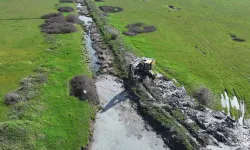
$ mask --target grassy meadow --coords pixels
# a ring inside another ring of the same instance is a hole
[[[88,142],[89,132],[89,122],[93,115],[93,108],[86,102],[82,102],[73,97],[69,96],[68,82],[73,76],[77,75],[86,74],[90,75],[86,65],[84,63],[82,39],[82,29],[78,25],[78,32],[68,34],[48,35],[41,33],[39,27],[45,20],[39,19],[42,15],[56,11],[59,0],[0,0],[0,31],[1,35],[0,44],[0,133],[0,149],[80,149],[81,146],[85,146]],[[35,74],[34,70],[42,70],[46,72],[48,78],[46,83],[39,88],[40,94],[36,97],[28,101],[20,102],[12,106],[8,106],[3,103],[4,94],[16,90],[19,86],[19,81],[24,78],[30,75]],[[68,4],[70,7],[74,4]]]
[[[219,101],[220,95],[225,89],[230,96],[237,95],[240,100],[245,100],[248,110],[250,110],[250,34],[250,30],[249,26],[250,22],[250,1],[246,0],[192,0],[126,0],[105,0],[105,2],[96,2],[97,6],[104,5],[108,5],[121,7],[125,10],[119,13],[109,14],[108,21],[116,28],[122,32],[127,30],[125,26],[132,23],[141,22],[147,25],[152,25],[158,28],[156,32],[141,34],[134,37],[122,36],[126,43],[133,48],[135,53],[142,56],[152,57],[156,59],[156,69],[162,73],[172,78],[176,79],[185,86],[189,93],[193,93],[199,86],[205,86],[216,94]],[[241,38],[247,40],[244,42],[237,42],[232,40],[229,34],[234,34]],[[181,9],[177,10],[170,9],[169,4]]]

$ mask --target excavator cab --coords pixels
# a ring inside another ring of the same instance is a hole
[[[143,58],[138,58],[129,65],[129,77],[131,81],[133,81],[137,79],[144,78],[142,77],[148,76],[154,79],[155,78],[155,74],[152,69],[153,65],[155,64],[155,60],[154,58],[150,58],[142,57]]]

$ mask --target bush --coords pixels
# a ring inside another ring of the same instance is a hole
[[[58,8],[58,11],[61,12],[73,12],[74,10],[74,8],[67,6],[63,7]]]
[[[61,3],[74,3],[76,1],[74,0],[60,0]]]
[[[4,103],[8,105],[11,105],[16,103],[22,100],[22,97],[18,94],[14,92],[9,92],[11,93],[6,94],[4,98]]]
[[[71,87],[70,91],[70,95],[73,96],[74,96],[81,100],[89,100],[90,102],[91,103],[95,105],[99,104],[99,98],[97,94],[96,88],[94,80],[86,76],[75,76],[70,82]]]
[[[66,21],[64,17],[62,16],[56,16],[58,17],[53,17],[45,20],[45,23],[41,25],[41,29],[43,33],[44,32],[50,34],[64,34],[68,33],[75,32],[77,29],[74,24],[67,22]]]
[[[66,22],[59,23],[55,23],[43,24],[42,27],[42,32],[43,32],[50,34],[64,34],[73,32],[77,31],[77,29],[75,25],[71,23],[64,21]]]
[[[199,89],[195,91],[194,96],[199,102],[200,103],[206,106],[209,106],[213,99],[213,96],[212,92],[208,89],[204,87],[203,87],[199,88]]]
[[[62,13],[49,13],[51,14],[46,14],[42,16],[41,15],[41,19],[47,19],[55,17],[63,16]]]
[[[66,17],[66,21],[73,23],[78,23],[79,21],[78,16],[74,14],[70,14],[70,15]]]

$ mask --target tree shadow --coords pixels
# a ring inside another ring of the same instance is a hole
[[[126,91],[125,93],[125,90],[121,92],[110,100],[108,104],[101,110],[101,113],[104,113],[105,112],[116,105],[126,100],[127,98],[125,95]]]

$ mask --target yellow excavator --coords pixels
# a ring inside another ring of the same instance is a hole
[[[152,69],[152,68],[155,63],[155,59],[153,58],[152,58],[140,57],[142,58],[138,58],[133,61],[129,66],[129,77],[130,81],[134,81],[139,79],[143,79],[145,76],[149,76],[150,78],[154,79],[156,76]]]

